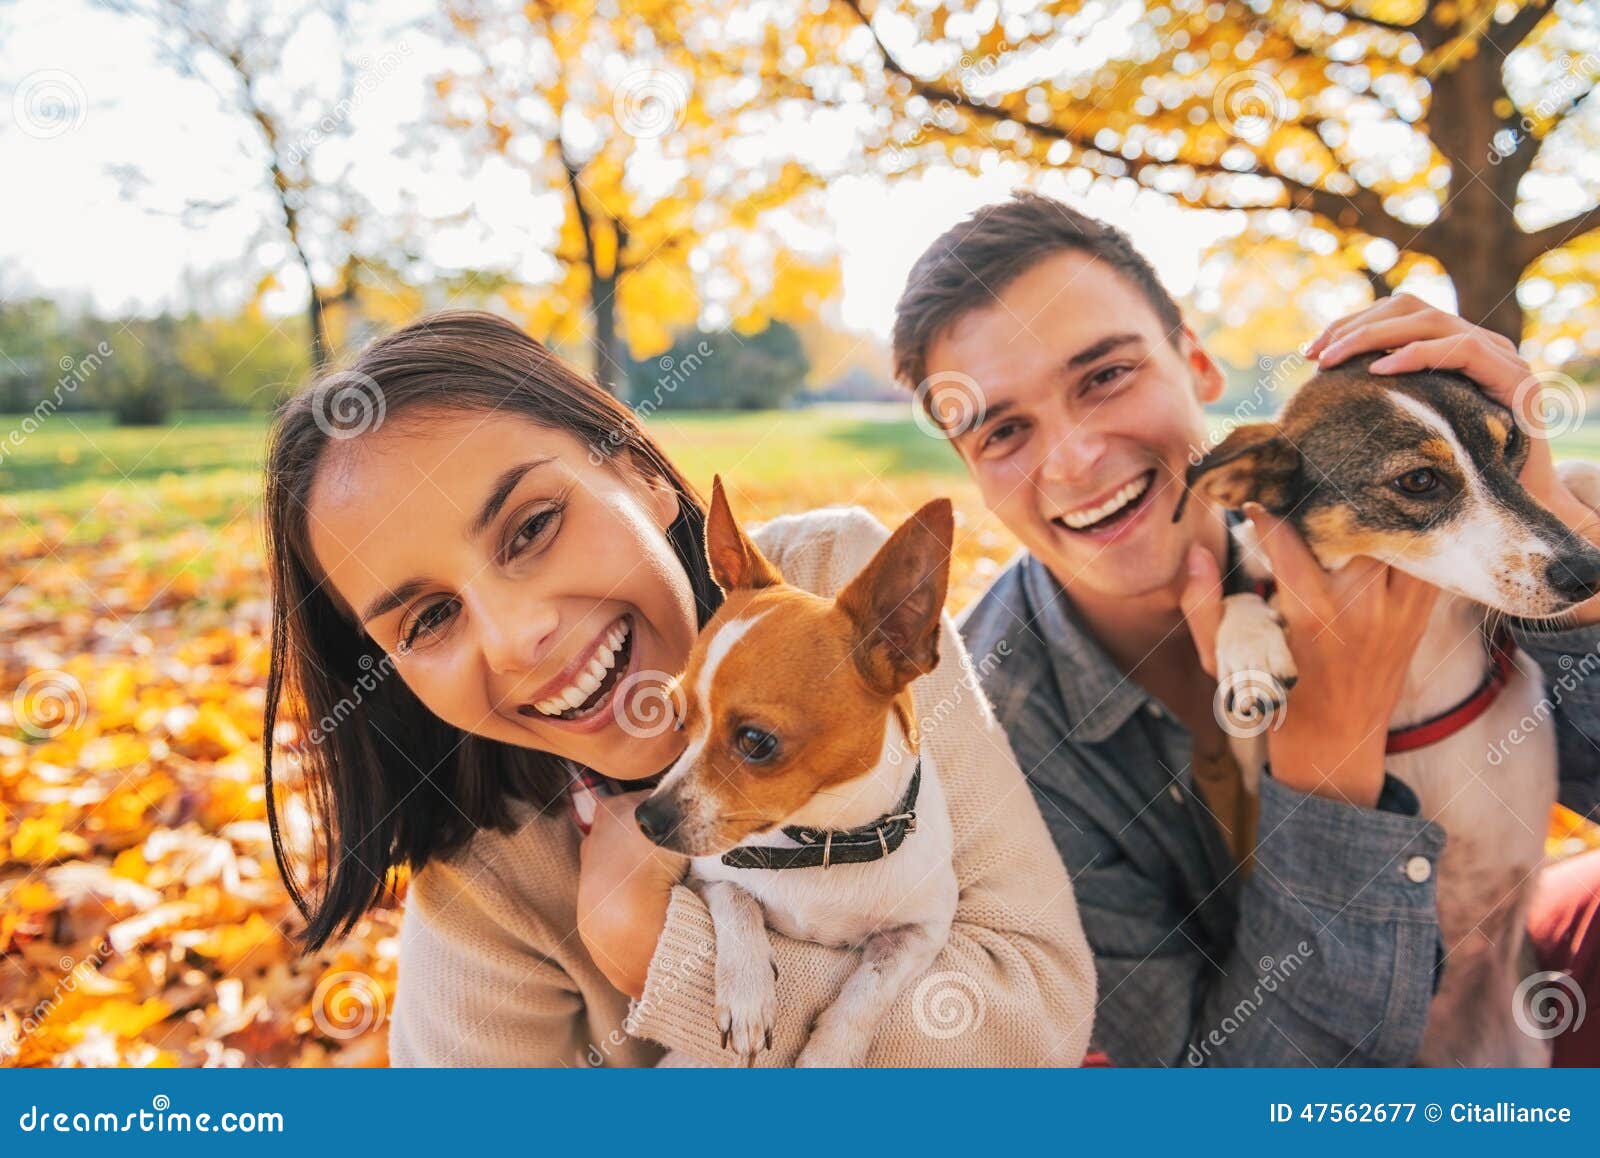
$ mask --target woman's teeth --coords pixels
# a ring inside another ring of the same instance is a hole
[[[615,666],[630,633],[628,622],[620,619],[601,641],[586,666],[567,688],[547,699],[535,702],[534,707],[541,713],[548,716],[559,716],[570,712],[584,704],[595,694]]]
[[[1104,502],[1097,506],[1062,515],[1059,520],[1072,530],[1086,529],[1110,517],[1139,499],[1148,489],[1151,483],[1151,472],[1146,472],[1120,489]]]

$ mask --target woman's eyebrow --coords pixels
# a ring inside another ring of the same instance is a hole
[[[510,466],[500,474],[471,526],[470,535],[475,538],[492,522],[516,487],[527,473],[554,460],[553,454]],[[422,578],[410,578],[393,590],[377,595],[360,615],[360,622],[364,624],[385,614],[406,602],[427,584]]]
[[[511,466],[501,473],[483,504],[470,529],[470,537],[475,538],[493,521],[510,495],[528,472],[552,461],[555,456],[550,455]]]

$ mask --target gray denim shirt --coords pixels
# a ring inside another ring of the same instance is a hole
[[[1166,708],[1118,668],[1078,619],[1060,586],[1041,561],[1023,554],[957,622],[1067,867],[1097,964],[1100,993],[1094,1041],[1118,1065],[1408,1065],[1419,1050],[1441,955],[1433,871],[1446,837],[1439,825],[1419,818],[1415,794],[1391,775],[1375,810],[1303,793],[1263,777],[1254,869],[1242,878],[1192,782],[1190,733]],[[1600,626],[1544,633],[1514,628],[1517,641],[1542,667],[1559,739],[1562,802],[1584,815],[1600,813]]]

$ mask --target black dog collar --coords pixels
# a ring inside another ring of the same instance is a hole
[[[861,826],[844,830],[832,830],[790,826],[783,829],[784,834],[797,842],[800,847],[738,846],[721,855],[722,862],[729,867],[774,870],[816,867],[827,868],[835,864],[871,862],[886,857],[901,845],[908,834],[916,830],[915,806],[920,784],[920,760],[919,756],[905,794],[895,812]]]

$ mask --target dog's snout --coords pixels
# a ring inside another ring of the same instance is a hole
[[[647,799],[637,807],[635,815],[636,822],[644,835],[654,843],[663,844],[679,823],[679,811],[667,796],[656,795]]]
[[[1600,558],[1590,553],[1578,555],[1554,555],[1546,568],[1546,581],[1552,589],[1564,599],[1577,603],[1585,601],[1600,591]]]

